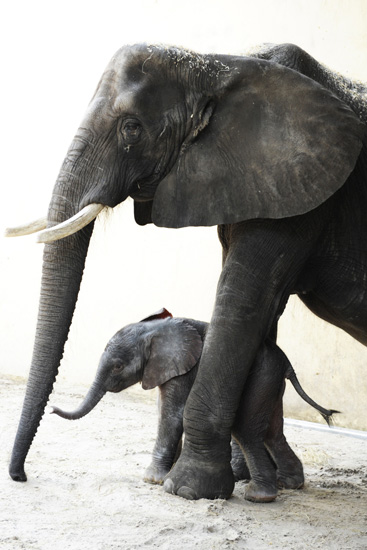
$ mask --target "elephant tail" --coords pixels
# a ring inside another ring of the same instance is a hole
[[[318,404],[312,399],[308,395],[303,389],[300,383],[292,366],[289,364],[286,371],[285,376],[288,380],[289,379],[296,391],[302,399],[318,411],[324,419],[329,426],[333,424],[333,420],[332,415],[341,412],[336,410],[330,409],[326,409]]]

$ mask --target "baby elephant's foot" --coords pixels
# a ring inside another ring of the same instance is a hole
[[[145,472],[143,479],[145,482],[153,484],[158,484],[162,485],[165,477],[168,473],[170,469],[164,466],[151,463]]]
[[[270,442],[267,446],[272,457],[277,467],[276,474],[278,487],[285,489],[301,489],[304,485],[304,475],[303,466],[301,461],[291,448],[283,436],[283,438],[278,444],[274,444],[274,442]]]
[[[277,496],[278,492],[276,486],[263,484],[252,480],[246,485],[245,494],[245,499],[252,502],[265,503],[274,501]]]
[[[234,487],[234,478],[230,464],[226,462],[222,463],[190,457],[189,453],[184,453],[167,476],[164,482],[164,490],[169,493],[191,500],[203,498],[212,499],[228,499],[232,494]]]
[[[304,484],[304,479],[303,468],[299,471],[294,472],[290,472],[279,470],[277,472],[277,483],[279,488],[288,489],[299,489],[303,488]]]
[[[285,462],[277,469],[277,483],[279,488],[290,489],[301,489],[304,485],[304,473],[302,463],[295,454],[291,461]]]

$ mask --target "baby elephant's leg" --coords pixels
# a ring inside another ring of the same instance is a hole
[[[304,483],[304,473],[302,463],[289,445],[283,432],[283,407],[282,396],[280,396],[275,408],[265,440],[265,445],[275,463],[277,468],[276,473],[277,477],[278,487],[288,489],[299,489],[303,487]]]
[[[179,376],[168,381],[159,388],[160,396],[158,429],[158,433],[152,455],[152,461],[145,473],[144,480],[150,483],[162,484],[166,475],[170,470],[180,454],[183,429],[183,413],[185,404],[194,379],[192,371],[186,374]]]
[[[249,470],[247,466],[243,451],[237,442],[232,436],[231,445],[231,465],[234,476],[235,481],[244,480],[248,480],[251,478]]]
[[[233,428],[233,435],[240,445],[244,453],[247,465],[252,479],[246,487],[245,499],[257,502],[269,502],[275,499],[277,495],[277,478],[275,466],[264,444],[275,408],[284,393],[284,378],[285,374],[283,362],[279,362],[272,345],[266,343],[260,349],[245,385]]]
[[[276,470],[278,487],[289,489],[298,489],[303,487],[304,483],[304,473],[302,463],[289,445],[284,434],[283,403],[283,397],[285,386],[285,380],[282,381],[282,390],[276,403],[267,433],[265,439],[265,445],[276,465],[277,471]],[[275,357],[278,357],[279,364],[284,363],[284,373],[288,364],[288,360],[280,348],[277,348]]]

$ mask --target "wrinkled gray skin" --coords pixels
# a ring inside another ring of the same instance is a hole
[[[158,433],[153,452],[152,461],[143,478],[150,483],[162,483],[180,453],[183,430],[183,414],[185,405],[197,373],[202,347],[209,324],[192,319],[172,318],[165,309],[161,312],[138,323],[128,325],[116,333],[109,341],[101,358],[95,380],[82,404],[74,412],[66,412],[54,406],[53,412],[66,419],[74,420],[83,417],[93,409],[107,391],[119,392],[141,381],[144,390],[159,386],[159,414]],[[232,442],[232,467],[236,480],[252,478],[246,488],[245,499],[260,502],[275,500],[278,486],[289,489],[302,487],[304,480],[302,464],[288,444],[283,433],[283,418],[282,399],[285,387],[284,378],[289,378],[301,396],[319,411],[327,421],[334,411],[324,409],[311,400],[303,391],[288,360],[279,347],[269,341],[265,343],[259,351],[244,389],[233,432],[236,438]]]
[[[185,446],[164,484],[165,490],[187,498],[229,498],[235,484],[230,462],[231,431],[249,371],[265,339],[275,339],[277,324],[290,294],[297,294],[315,314],[339,327],[363,344],[367,344],[367,266],[366,103],[362,88],[332,74],[297,47],[285,45],[259,53],[258,58],[221,55],[199,55],[179,49],[142,45],[123,48],[115,54],[101,79],[76,136],[69,149],[55,185],[48,212],[48,226],[55,226],[93,202],[113,207],[131,196],[135,201],[135,221],[169,227],[218,225],[225,260],[218,284],[213,314],[203,349],[199,370],[184,412]],[[24,462],[47,403],[62,356],[76,302],[93,227],[93,222],[77,233],[45,246],[38,321],[30,375],[9,469],[12,479],[25,482]]]

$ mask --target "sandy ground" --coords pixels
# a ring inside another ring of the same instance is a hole
[[[139,386],[117,395],[108,394],[95,411],[82,420],[71,422],[49,414],[45,415],[27,461],[28,483],[14,483],[7,475],[8,462],[24,393],[24,381],[0,376],[1,403],[0,488],[0,549],[5,550],[16,549],[37,550],[98,550],[151,548],[177,550],[197,548],[201,550],[218,549],[306,549],[365,550],[367,546],[367,441],[339,435],[292,427],[286,427],[287,438],[304,463],[307,484],[303,490],[281,492],[276,501],[270,504],[253,504],[244,500],[244,481],[236,484],[234,494],[228,501],[216,500],[187,501],[165,493],[161,487],[144,483],[141,476],[149,463],[156,432],[157,418],[154,392],[144,392]],[[59,381],[50,403],[74,409],[84,395],[85,387],[72,388]]]

